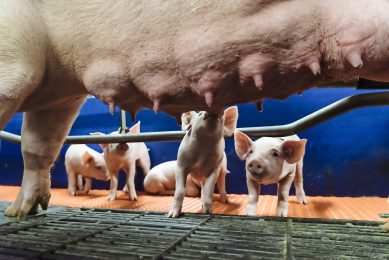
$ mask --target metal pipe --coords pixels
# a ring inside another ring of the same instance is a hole
[[[0,139],[5,140],[12,143],[21,143],[21,136],[4,131],[1,131],[0,134]]]
[[[238,128],[239,131],[243,132],[252,137],[273,136],[285,136],[295,134],[344,113],[357,108],[372,106],[378,106],[389,105],[389,92],[377,92],[373,93],[358,94],[344,98],[325,107],[294,122],[285,125],[258,127]],[[165,132],[148,132],[137,134],[121,134],[101,136],[91,136],[87,135],[75,136],[68,136],[64,142],[68,144],[80,144],[103,143],[136,142],[170,141],[180,141],[186,133],[182,131],[167,131]],[[21,137],[17,135],[2,131],[0,133],[0,139],[15,143],[20,143]],[[232,138],[230,135],[225,138]]]
[[[120,110],[120,126],[121,124],[120,128],[119,133],[125,133],[127,129],[126,122],[126,112],[124,110]]]

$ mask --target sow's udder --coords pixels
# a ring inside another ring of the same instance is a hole
[[[84,82],[91,92],[105,102],[117,104],[131,113],[144,106],[176,115],[189,110],[209,110],[220,111],[223,106],[245,102],[259,102],[265,98],[283,99],[290,95],[318,85],[341,80],[347,81],[360,77],[383,81],[388,81],[389,48],[388,44],[389,26],[386,11],[389,7],[388,1],[350,1],[296,1],[265,2],[256,9],[232,11],[227,15],[214,9],[203,13],[209,20],[203,21],[193,13],[188,13],[188,18],[175,27],[174,33],[167,33],[160,38],[161,45],[151,51],[154,42],[145,42],[144,48],[139,50],[132,63],[134,69],[129,69],[132,74],[130,80],[120,62],[98,61],[89,65],[84,75]],[[98,66],[99,62],[105,62],[104,66]],[[108,92],[107,85],[113,86]]]

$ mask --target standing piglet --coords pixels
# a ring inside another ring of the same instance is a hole
[[[264,137],[259,139],[254,142],[246,135],[236,130],[234,136],[236,152],[239,158],[246,161],[246,174],[248,190],[248,200],[247,215],[256,215],[256,210],[258,202],[258,197],[260,188],[260,184],[269,184],[278,183],[278,195],[277,208],[276,212],[277,216],[286,217],[288,214],[288,198],[291,185],[294,180],[297,199],[300,204],[307,204],[305,193],[303,187],[303,158],[305,153],[306,139],[300,140],[297,135],[277,138]]]
[[[104,151],[104,157],[110,177],[110,190],[108,200],[116,200],[119,172],[122,168],[126,174],[126,184],[123,191],[128,191],[130,200],[137,200],[137,196],[134,182],[136,171],[136,166],[140,167],[145,175],[150,169],[150,159],[147,147],[143,142],[138,142],[134,143],[122,143],[100,144],[100,145]],[[129,133],[140,133],[140,122],[139,122],[129,129]],[[92,133],[92,135],[104,135],[101,133]],[[110,134],[116,134],[119,132],[115,131]]]
[[[71,195],[74,196],[76,195],[76,182],[79,190],[84,190],[87,194],[91,188],[92,184],[92,178],[99,180],[108,180],[109,178],[103,154],[96,151],[83,144],[76,144],[69,147],[65,155],[65,164],[68,180],[68,189]],[[85,179],[85,187],[83,184],[83,176]]]
[[[204,213],[212,213],[212,196],[214,192],[214,188],[220,172],[222,165],[225,146],[224,135],[232,135],[236,127],[238,115],[238,108],[235,106],[225,110],[223,116],[203,111],[199,113],[191,112],[184,114],[183,123],[188,124],[187,130],[178,150],[178,156],[176,178],[176,187],[173,206],[167,217],[177,217],[180,215],[186,190],[186,178],[190,172],[192,178],[200,182],[202,186],[201,196],[203,204],[202,209]]]
[[[153,194],[168,195],[174,195],[175,190],[176,180],[175,174],[177,170],[177,161],[176,160],[172,161],[168,161],[160,164],[152,168],[146,176],[144,180],[144,187],[145,191]],[[216,184],[220,197],[220,202],[224,203],[229,201],[227,195],[225,188],[225,178],[228,173],[227,166],[227,160],[224,152],[223,160],[219,175]],[[189,197],[199,197],[202,187],[200,182],[189,173],[186,182],[186,191],[185,195]]]

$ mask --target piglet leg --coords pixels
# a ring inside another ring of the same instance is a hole
[[[228,201],[227,193],[225,187],[225,179],[227,172],[221,170],[216,183],[220,198],[219,197],[220,202],[225,203],[229,202]]]
[[[83,176],[79,174],[77,176],[77,189],[81,191],[83,190],[84,186],[83,180]]]
[[[117,171],[109,170],[110,180],[110,189],[108,197],[109,202],[110,201],[112,201],[116,199],[118,183],[118,176],[119,172]]]
[[[51,182],[50,177],[50,169],[54,161],[58,154],[64,140],[67,135],[80,107],[83,102],[84,98],[79,98],[67,106],[60,109],[54,110],[31,112],[25,113],[22,129],[22,145],[21,145],[24,162],[24,173],[21,188],[16,200],[7,209],[4,214],[12,217],[16,216],[20,219],[26,216],[40,204],[43,209],[47,209],[50,197],[50,186]]]
[[[83,188],[83,189],[86,194],[88,194],[92,187],[92,179],[90,178],[85,178],[85,184]]]
[[[258,200],[260,185],[258,184],[253,180],[251,178],[248,174],[246,174],[246,178],[248,190],[248,202],[247,207],[246,214],[249,215],[255,216],[257,208]]]
[[[68,184],[68,188],[70,195],[75,196],[76,196],[76,189],[77,191],[76,184],[76,173],[72,170],[67,170]]]
[[[171,209],[167,215],[167,217],[172,218],[178,218],[181,213],[183,202],[185,196],[186,190],[186,182],[187,176],[189,171],[188,171],[181,166],[179,164],[176,171],[176,189],[174,195],[174,200],[173,205]]]
[[[128,193],[129,189],[128,184],[127,186],[127,182],[126,182],[123,188],[123,192],[126,193]]]
[[[212,213],[212,197],[214,193],[214,190],[220,168],[215,171],[211,173],[211,174],[205,181],[202,191],[203,191],[202,195],[203,205],[202,210],[203,208],[203,213],[207,213],[208,214]]]
[[[278,195],[277,207],[276,212],[277,216],[283,217],[287,217],[288,215],[288,199],[291,185],[293,181],[295,175],[289,174],[281,180],[280,180],[278,184],[278,188],[277,197]]]
[[[124,170],[126,173],[127,179],[126,186],[128,186],[128,191],[130,200],[132,201],[137,200],[137,196],[135,186],[135,179],[136,169],[135,164],[131,164],[129,168],[124,168]]]
[[[301,204],[307,204],[307,199],[305,195],[305,192],[303,188],[303,162],[301,161],[297,163],[296,168],[296,174],[294,179],[294,183],[296,191],[296,195],[298,203]]]

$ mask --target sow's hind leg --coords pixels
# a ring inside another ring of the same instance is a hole
[[[80,107],[83,102],[84,98],[79,98],[67,107],[63,107],[59,109],[54,109],[47,111],[29,112],[25,113],[22,129],[22,151],[24,163],[24,173],[21,188],[16,199],[6,210],[4,214],[11,217],[23,218],[28,214],[37,209],[38,205],[41,205],[42,209],[47,209],[50,197],[50,186],[51,182],[50,177],[50,169],[59,152],[64,140],[67,135]]]

